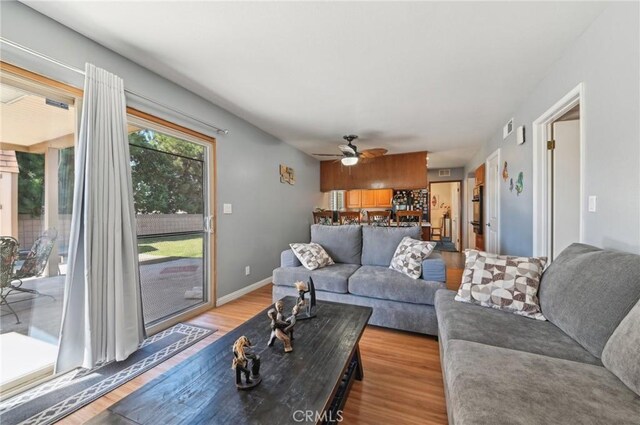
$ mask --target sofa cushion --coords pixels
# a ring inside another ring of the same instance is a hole
[[[398,245],[405,236],[420,240],[421,238],[421,228],[417,227],[404,227],[406,228],[390,227],[362,226],[362,265],[379,266],[389,267],[391,260]]]
[[[471,249],[466,251],[466,261],[461,284],[455,299],[461,301],[510,312],[514,314],[540,320],[546,320],[541,312],[537,296],[541,274],[547,261],[547,257],[522,257],[492,254]]]
[[[640,396],[640,302],[635,305],[627,316],[623,319],[606,344],[602,354],[602,361],[604,365],[632,390]]]
[[[419,279],[414,279],[387,267],[377,266],[362,266],[350,277],[348,285],[349,293],[360,296],[418,304],[433,305],[436,290],[446,287],[443,282],[430,282]]]
[[[449,422],[458,425],[481,424],[504,425],[560,424],[637,424],[640,417],[640,399],[604,367],[598,366],[460,340],[452,340],[449,344],[443,365],[448,397],[447,402],[451,415]]]
[[[435,303],[438,320],[439,333],[444,351],[447,352],[447,345],[450,340],[464,340],[481,343],[569,360],[586,363],[600,365],[600,360],[588,352],[579,344],[557,327],[548,321],[537,321],[498,310],[490,309],[471,304],[454,301],[455,292],[447,290],[438,290],[435,297]]]
[[[320,244],[327,252],[332,259],[337,263],[361,264],[362,238],[361,225],[345,225],[337,226],[311,225],[311,242]]]
[[[542,312],[545,317],[582,345],[595,356],[600,357],[607,341],[618,325],[640,298],[640,255],[603,250],[585,244],[572,244],[560,254],[543,274],[540,285],[539,296]]]
[[[281,267],[274,270],[273,275],[273,283],[276,285],[294,287],[295,281],[307,281],[310,275],[313,279],[316,290],[340,293],[348,293],[348,278],[361,266],[354,264],[338,264],[340,263],[310,271],[302,266],[294,267]]]

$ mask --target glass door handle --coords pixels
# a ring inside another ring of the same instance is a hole
[[[205,232],[208,233],[213,234],[214,232],[213,225],[213,216],[207,216],[205,219]]]

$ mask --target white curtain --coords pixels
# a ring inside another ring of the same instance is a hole
[[[79,367],[92,368],[97,362],[126,359],[145,337],[140,292],[134,210],[123,79],[87,63],[80,131],[75,154],[75,182],[68,265],[65,286],[64,305],[56,372],[63,372]]]

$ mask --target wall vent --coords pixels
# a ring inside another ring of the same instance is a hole
[[[505,139],[514,131],[513,124],[514,119],[512,118],[511,118],[504,127],[503,130],[503,139]]]
[[[442,169],[438,170],[438,176],[441,177],[450,177],[451,175],[451,170],[449,169]]]

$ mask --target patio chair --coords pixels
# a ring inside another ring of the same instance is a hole
[[[15,238],[7,236],[0,236],[0,306],[6,306],[16,318],[17,323],[20,323],[18,315],[7,301],[6,296],[12,291],[13,271],[18,254],[19,243]]]
[[[38,296],[43,295],[55,299],[52,295],[43,294],[36,290],[21,287],[23,283],[22,279],[37,277],[42,274],[46,266],[58,234],[55,229],[49,229],[37,238],[25,259],[20,268],[15,271],[13,275],[13,282],[17,281],[18,285],[12,284],[11,287],[12,290],[34,294]]]

